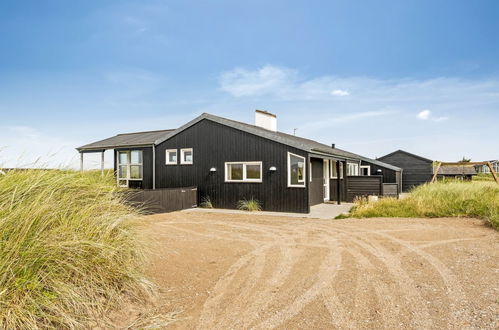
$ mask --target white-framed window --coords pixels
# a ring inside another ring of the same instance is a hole
[[[305,178],[306,169],[305,167],[306,161],[305,157],[304,157],[288,152],[287,157],[288,164],[287,165],[288,187],[298,187],[302,188],[306,186],[305,181],[306,183],[306,176]]]
[[[182,149],[181,150],[181,154],[180,163],[185,165],[189,164],[193,164],[193,149],[191,148],[184,148]]]
[[[165,164],[168,165],[174,165],[178,163],[177,156],[177,149],[168,149],[166,150],[165,159]]]
[[[143,155],[141,150],[130,150],[128,151],[118,151],[117,164],[117,175],[118,185],[124,187],[129,187],[129,181],[138,181],[143,179]]]
[[[330,178],[333,179],[337,179],[338,177],[337,168],[337,164],[339,161],[330,161],[331,167],[332,167],[330,173],[331,173]],[[340,162],[340,178],[343,178],[343,164]]]
[[[366,165],[362,166],[360,166],[360,175],[363,176],[368,176],[372,175],[370,173],[370,166]]]
[[[262,161],[253,161],[249,162],[225,162],[225,182],[239,182],[254,183],[258,183],[262,182]]]
[[[347,176],[359,176],[359,164],[357,163],[347,163]]]

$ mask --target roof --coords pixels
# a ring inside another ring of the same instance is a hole
[[[95,142],[76,148],[80,151],[91,150],[101,150],[117,148],[121,147],[134,146],[145,146],[154,144],[156,140],[157,140],[175,130],[172,129],[162,130],[149,131],[130,133],[119,134],[115,136]]]
[[[393,170],[394,171],[402,171],[402,169],[396,166],[374,159],[370,159],[362,156],[358,156],[360,157],[362,161],[368,162],[378,166]]]
[[[204,119],[208,120],[243,131],[268,139],[312,153],[328,156],[334,158],[352,160],[364,160],[373,162],[374,160],[349,152],[324,144],[308,139],[277,131],[273,131],[257,126],[229,119],[217,116],[208,113],[204,113],[171,133],[155,142],[157,144],[161,143]],[[401,169],[382,162],[378,162],[380,166],[388,167],[397,170]]]
[[[442,166],[438,171],[438,175],[473,175],[477,174],[477,173],[474,166]],[[435,167],[434,170],[435,172]]]
[[[204,113],[182,126],[173,130],[168,130],[121,134],[114,137],[93,143],[77,148],[80,151],[89,150],[109,149],[117,147],[159,144],[167,140],[204,119],[208,120],[252,134],[315,154],[322,156],[327,156],[332,158],[352,160],[356,161],[363,160],[388,168],[398,171],[402,169],[385,163],[336,148],[308,139],[277,131],[273,131],[257,126],[225,118],[206,113]]]
[[[434,161],[424,157],[405,151],[400,149],[378,158],[376,159],[381,160],[382,160],[387,157],[391,156],[397,153],[403,153],[410,156],[432,163]]]

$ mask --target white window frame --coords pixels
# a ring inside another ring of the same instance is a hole
[[[248,161],[244,162],[226,162],[224,163],[225,175],[225,182],[232,183],[262,183],[263,181],[263,170],[262,161]],[[242,165],[243,169],[243,179],[241,180],[237,180],[229,179],[229,165]],[[248,179],[247,176],[247,166],[250,165],[259,165],[260,169],[260,179]]]
[[[359,169],[359,175],[364,176],[362,173],[362,169],[363,169],[367,168],[368,170],[367,175],[365,176],[370,176],[371,174],[370,170],[370,166],[368,165],[361,165]]]
[[[287,179],[288,187],[293,188],[306,188],[306,166],[307,162],[305,157],[289,152],[287,154]],[[303,159],[303,167],[304,165],[303,172],[303,179],[299,181],[299,184],[292,184],[291,181],[291,162],[290,160],[291,156],[297,157]]]
[[[185,165],[192,165],[193,163],[193,148],[183,148],[181,149],[180,150],[181,157],[180,160],[180,164]],[[184,156],[186,151],[190,151],[192,155],[192,160],[190,162],[186,161],[185,162]]]
[[[143,181],[143,150],[131,150],[117,150],[117,156],[116,160],[117,164],[117,174],[116,172],[117,182],[118,186],[123,187],[129,187],[129,181]],[[131,153],[135,151],[140,152],[142,161],[141,163],[131,163]],[[131,166],[140,166],[140,178],[131,178]],[[124,178],[121,177],[120,172],[120,166],[127,166],[127,176]],[[127,164],[120,164],[120,153],[124,153],[127,154]],[[120,181],[125,181],[125,184],[120,184]]]
[[[167,149],[165,152],[165,164],[168,165],[177,165],[178,163],[178,150],[176,149]],[[169,158],[170,153],[175,153],[176,157],[176,161],[174,162],[170,162],[170,156]]]
[[[360,175],[359,170],[359,164],[357,163],[347,163],[347,176],[358,176]],[[357,173],[352,174],[352,172],[355,172],[355,168],[357,169]]]

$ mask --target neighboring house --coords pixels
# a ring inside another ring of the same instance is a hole
[[[476,165],[475,168],[478,174],[479,173],[491,173],[490,168],[486,165]],[[496,173],[499,173],[499,160],[489,160],[490,163]]]
[[[77,148],[81,155],[88,152],[102,152],[102,158],[106,149],[114,149],[114,161],[118,184],[125,187],[149,189],[198,186],[198,202],[208,195],[215,208],[235,208],[238,200],[254,198],[261,202],[264,210],[308,213],[310,206],[328,201],[343,201],[352,199],[355,193],[348,185],[348,181],[356,181],[356,185],[371,184],[367,177],[364,181],[349,179],[355,176],[383,174],[383,182],[400,183],[401,169],[397,167],[307,139],[277,131],[277,116],[258,109],[255,114],[255,126],[205,113],[177,129],[122,134]]]
[[[451,178],[456,179],[471,180],[473,176],[477,174],[476,169],[472,166],[467,166],[457,165],[455,166],[449,165],[445,166],[442,166],[438,169],[437,178],[440,177]],[[434,166],[434,172],[436,169]]]
[[[419,156],[402,150],[398,150],[376,159],[377,160],[402,168],[402,191],[406,192],[410,190],[411,188],[431,181],[433,173],[433,161],[429,159]]]

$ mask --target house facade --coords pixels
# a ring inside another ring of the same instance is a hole
[[[490,168],[486,165],[476,165],[475,168],[477,173],[487,173],[487,174],[491,173]],[[490,160],[489,162],[496,173],[499,173],[499,160]]]
[[[429,159],[408,152],[403,150],[398,150],[376,159],[382,162],[387,163],[402,169],[402,191],[406,192],[414,187],[431,181],[433,174],[433,161]]]
[[[342,202],[353,198],[348,188],[349,177],[382,175],[379,170],[386,171],[387,181],[390,171],[401,173],[400,169],[390,165],[307,139],[277,131],[277,116],[258,109],[255,113],[255,125],[243,123],[205,113],[177,129],[127,134],[122,134],[77,148],[82,155],[88,152],[102,152],[108,149],[114,149],[116,180],[120,186],[143,189],[174,188],[196,186],[198,190],[198,202],[208,197],[215,208],[235,208],[239,200],[254,198],[261,202],[263,210],[308,213],[311,206],[328,201]],[[393,174],[394,183],[398,175]]]

